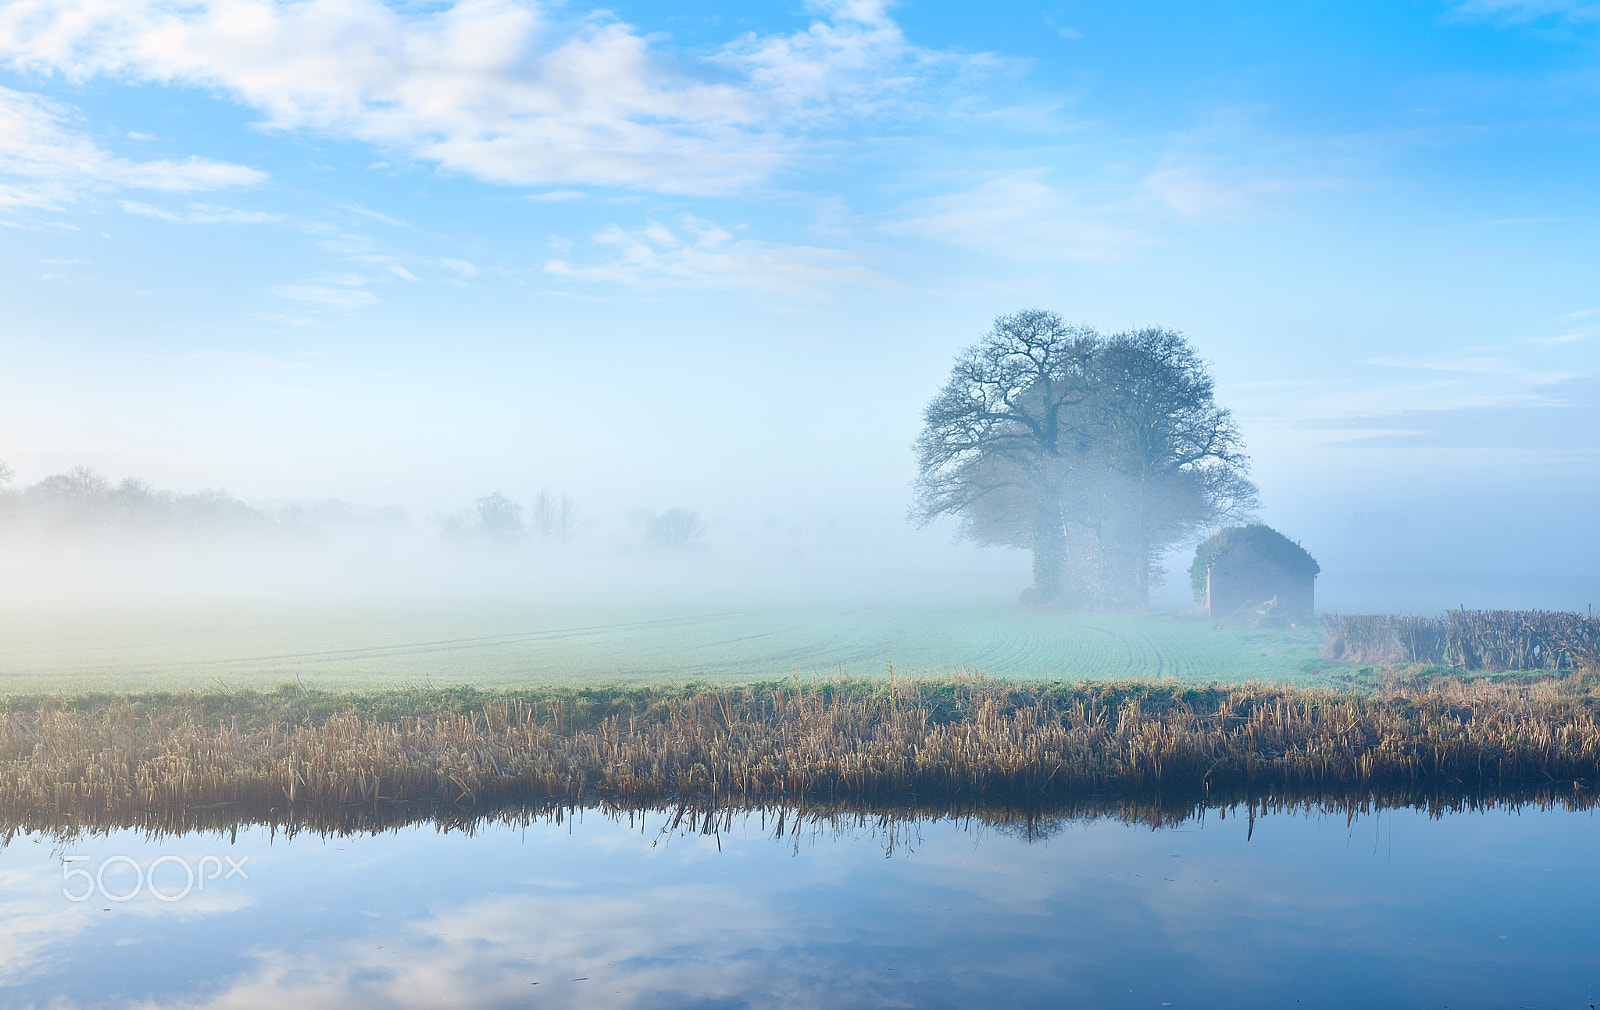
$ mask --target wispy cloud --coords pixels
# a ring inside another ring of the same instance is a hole
[[[377,296],[358,287],[311,283],[296,285],[283,285],[272,288],[273,293],[279,297],[311,309],[347,311],[368,307],[378,302]]]
[[[405,222],[380,212],[355,203],[346,201],[338,204],[339,209],[373,220],[396,227],[407,227]]]
[[[1561,402],[1537,385],[1519,388],[1492,389],[1445,381],[1380,383],[1360,387],[1331,390],[1304,399],[1296,411],[1302,421],[1329,422],[1347,422],[1421,414],[1437,414],[1457,411],[1498,408],[1555,406]]]
[[[311,0],[279,4],[260,0],[55,0],[50,5],[14,4],[0,10],[0,58],[18,71],[177,84],[214,89],[262,113],[266,129],[306,131],[371,143],[487,181],[523,185],[575,182],[676,192],[721,192],[755,184],[792,158],[797,134],[838,118],[871,115],[891,106],[934,106],[929,81],[983,63],[983,58],[927,52],[908,43],[879,0],[845,0],[815,5],[816,17],[805,29],[786,34],[745,36],[709,55],[697,74],[693,61],[672,61],[655,52],[651,38],[605,14],[561,22],[554,7],[514,0],[462,0],[440,9],[389,5],[376,0]]]
[[[121,200],[118,205],[127,213],[180,224],[247,224],[274,223],[284,220],[280,215],[197,203],[190,205],[186,211],[174,211],[135,201]]]
[[[1268,203],[1307,193],[1347,188],[1347,181],[1327,171],[1328,154],[1326,142],[1288,140],[1258,126],[1259,109],[1219,109],[1184,131],[1172,134],[1141,170],[1136,159],[1097,180],[1090,176],[1066,185],[1059,181],[1064,174],[1037,169],[1000,174],[964,189],[903,204],[888,230],[1018,260],[1039,261],[1106,261],[1120,259],[1151,243],[1172,224],[1197,225],[1249,215]]]
[[[1297,382],[1241,384],[1229,392],[1240,414],[1276,437],[1310,438],[1317,445],[1388,447],[1405,440],[1415,448],[1453,447],[1457,449],[1502,445],[1520,438],[1545,438],[1527,449],[1546,447],[1549,411],[1586,410],[1592,384],[1588,372],[1547,367],[1537,357],[1547,353],[1506,348],[1465,348],[1422,355],[1379,356],[1355,362],[1365,373]]]
[[[61,207],[86,192],[129,188],[170,192],[185,192],[257,185],[267,177],[253,168],[200,158],[183,160],[133,160],[119,157],[101,147],[81,126],[70,108],[37,95],[0,87],[0,207]]]
[[[1148,241],[1139,231],[1108,217],[1104,212],[1080,206],[1065,191],[1047,184],[1039,172],[1025,172],[1003,176],[962,191],[910,202],[900,208],[898,219],[889,225],[890,232],[927,239],[1017,260],[1058,260],[1101,261],[1119,259]]]
[[[1263,198],[1283,194],[1295,186],[1285,178],[1220,165],[1210,159],[1168,155],[1160,166],[1145,175],[1141,181],[1142,190],[1161,207],[1183,217],[1231,217],[1248,211]]]
[[[1554,217],[1519,217],[1515,218],[1504,218],[1469,223],[1468,227],[1492,227],[1562,223],[1570,221],[1570,218]]]
[[[1547,382],[1547,377],[1553,374],[1556,382],[1571,376],[1569,372],[1554,373],[1531,371],[1508,360],[1504,354],[1493,348],[1465,348],[1452,352],[1428,355],[1400,356],[1378,356],[1361,360],[1357,363],[1381,368],[1491,376],[1531,383]]]
[[[961,55],[925,49],[911,44],[887,12],[888,0],[814,0],[806,6],[819,15],[804,31],[775,35],[748,34],[713,55],[712,61],[741,73],[748,91],[772,122],[788,124],[828,121],[847,111],[851,117],[869,116],[892,110],[902,114],[908,107],[927,110],[938,97],[928,87],[940,72],[980,69],[997,59],[986,55]]]
[[[1498,20],[1513,23],[1528,22],[1551,17],[1576,20],[1600,20],[1600,5],[1590,0],[1467,0],[1454,6],[1452,13],[1456,18],[1476,20]]]
[[[633,285],[703,288],[754,288],[797,295],[831,291],[846,287],[873,287],[888,283],[882,275],[857,264],[849,253],[838,249],[780,244],[739,237],[713,223],[686,216],[675,229],[656,222],[631,230],[612,225],[594,236],[594,241],[611,252],[602,262],[582,265],[563,259],[547,260],[543,269],[551,275],[572,279]]]
[[[1550,336],[1525,338],[1526,343],[1545,346],[1559,346],[1579,343],[1587,340],[1600,331],[1600,325],[1581,328]]]
[[[1214,108],[1189,127],[1169,136],[1156,164],[1138,180],[1142,201],[1161,213],[1187,219],[1228,219],[1243,216],[1270,202],[1305,193],[1345,189],[1351,184],[1339,174],[1340,167],[1349,167],[1353,154],[1371,143],[1371,138],[1301,136],[1270,124],[1271,110],[1259,105],[1239,105]]]

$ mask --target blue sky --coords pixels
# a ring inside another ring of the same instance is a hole
[[[567,489],[596,515],[685,503],[733,525],[807,522],[927,544],[903,526],[918,415],[959,350],[1001,313],[1040,306],[1106,329],[1159,322],[1190,334],[1246,431],[1269,520],[1347,569],[1594,570],[1600,305],[1596,177],[1600,151],[1600,5],[1581,2],[986,4],[925,3],[567,4],[350,0],[6,0],[0,6],[0,449],[24,481],[78,462],[184,489],[221,485],[247,497],[320,496],[451,509],[494,487],[525,498],[542,484]]]

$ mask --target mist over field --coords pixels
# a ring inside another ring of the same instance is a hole
[[[957,15],[913,2],[745,6],[734,23],[713,9],[582,11],[521,0],[483,4],[267,3],[242,6],[131,2],[0,7],[0,457],[0,598],[9,615],[87,614],[56,637],[70,652],[101,614],[235,614],[400,614],[506,608],[493,634],[626,623],[647,614],[886,607],[849,661],[880,667],[950,622],[889,614],[1058,612],[1062,628],[1132,612],[1194,616],[1194,547],[1219,529],[1262,522],[1310,554],[1320,611],[1434,613],[1450,607],[1583,609],[1600,600],[1598,334],[1593,272],[1592,22],[1558,5],[1424,3],[1369,29],[1361,9],[1322,8],[1270,26],[1182,5],[1051,13],[1014,5]],[[1031,311],[1079,340],[1028,383],[955,390],[969,349]],[[1167,411],[1175,452],[1137,447],[1134,400],[1158,359],[1176,366],[1191,412]],[[1015,623],[994,655],[958,636],[925,662],[1023,662],[1037,629]],[[1008,404],[1010,435],[962,447],[965,394]],[[1029,404],[1075,409],[1070,437],[1040,436]],[[832,656],[820,624],[811,650],[774,649],[768,666]],[[299,620],[286,618],[265,655],[292,654]],[[760,634],[724,628],[703,640],[754,643]],[[399,616],[379,638],[410,640]],[[1049,536],[1040,509],[1069,517]]]
[[[429,601],[559,603],[622,607],[893,603],[1013,603],[1030,581],[1027,551],[960,543],[950,522],[919,531],[905,520],[906,486],[885,485],[880,502],[835,500],[808,516],[753,510],[749,501],[722,504],[713,483],[695,502],[709,508],[651,507],[572,499],[570,529],[541,537],[532,516],[540,491],[503,500],[516,510],[517,530],[498,536],[475,529],[477,504],[470,491],[458,495],[454,511],[393,503],[363,506],[338,499],[239,499],[217,491],[178,492],[179,504],[158,515],[134,516],[110,506],[75,514],[38,506],[19,479],[1,501],[0,597],[12,608],[35,609],[74,605],[198,608],[224,603],[355,608]],[[1307,507],[1300,525],[1282,524],[1322,562],[1318,606],[1328,610],[1427,613],[1458,606],[1583,609],[1600,594],[1583,501],[1531,492],[1502,498],[1463,491],[1448,503],[1396,494],[1382,510],[1339,512],[1325,503]],[[1193,611],[1187,577],[1192,543],[1165,556],[1166,580],[1152,591],[1156,610]],[[651,526],[674,511],[691,516],[696,528],[684,543],[652,536]]]

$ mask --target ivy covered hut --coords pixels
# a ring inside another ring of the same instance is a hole
[[[1195,600],[1213,620],[1254,625],[1295,623],[1313,616],[1315,606],[1315,580],[1321,569],[1317,561],[1299,544],[1263,523],[1224,529],[1199,545],[1190,571]]]

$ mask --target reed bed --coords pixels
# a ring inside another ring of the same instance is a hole
[[[1449,611],[1443,617],[1324,614],[1323,621],[1328,635],[1323,653],[1325,659],[1359,665],[1417,664],[1445,666],[1464,671],[1573,670],[1600,664],[1600,618],[1571,612],[1531,610],[1460,610]]]
[[[345,696],[306,691],[253,694],[11,699],[0,712],[0,824],[16,827],[278,822],[299,818],[402,817],[401,809],[547,810],[573,807],[719,809],[890,805],[1024,807],[1111,797],[1179,796],[1178,806],[1243,797],[1340,797],[1526,795],[1533,789],[1583,797],[1600,776],[1600,677],[1590,673],[1507,682],[1397,680],[1370,694],[1248,684],[1202,688],[1146,683],[1017,684],[978,677],[622,692],[570,691],[503,695],[454,692]]]

